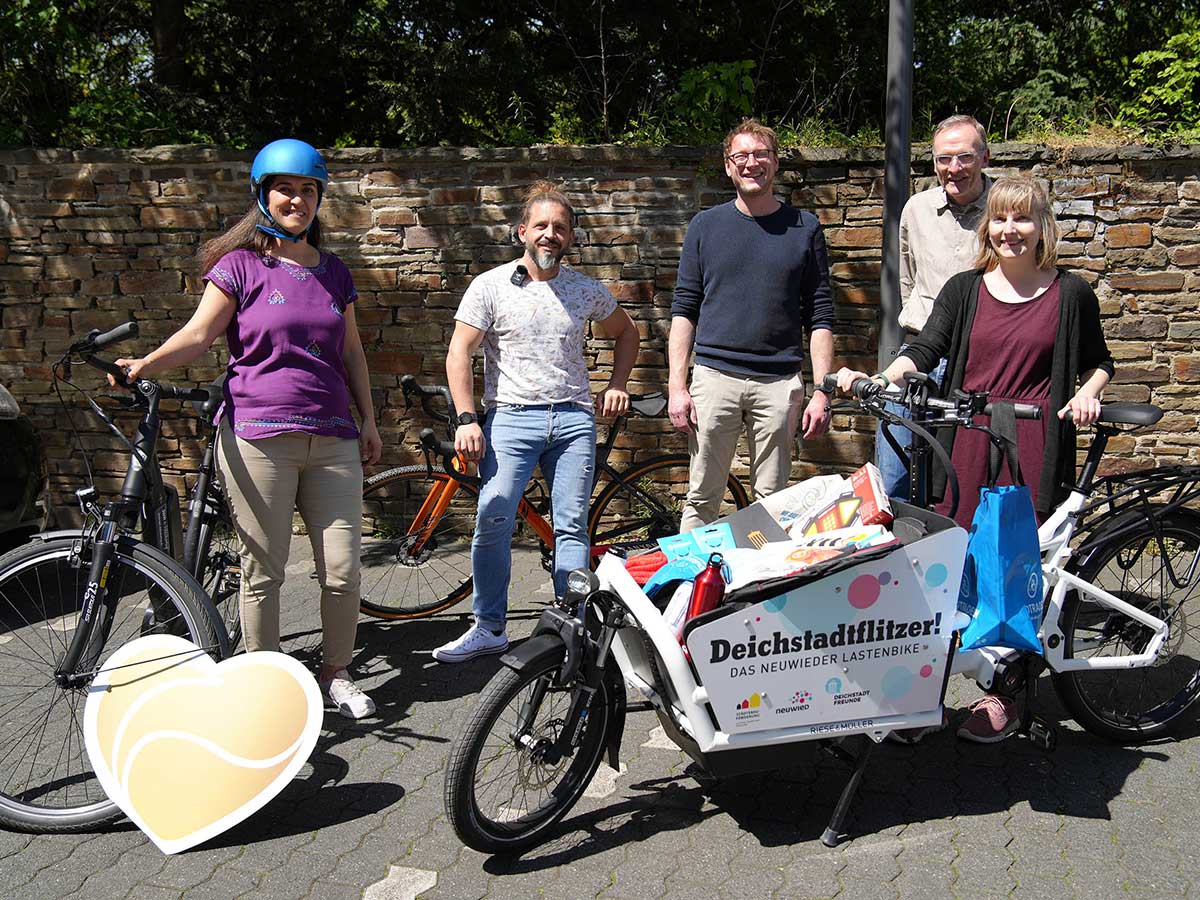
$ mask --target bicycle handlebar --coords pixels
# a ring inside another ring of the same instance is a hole
[[[453,421],[457,415],[449,387],[442,385],[437,385],[430,387],[424,387],[418,383],[415,376],[408,374],[402,377],[400,382],[405,398],[406,408],[411,406],[412,396],[417,396],[424,412],[431,418],[438,419],[443,418],[442,414],[434,411],[431,407],[431,401],[440,396],[447,405],[447,412],[444,417],[449,422]]]
[[[858,378],[852,382],[851,391],[857,399],[865,403],[886,399],[900,400],[900,396],[893,385],[885,390],[878,380],[870,378]],[[931,409],[963,415],[971,412],[972,397],[966,394],[961,401],[943,399],[932,397],[926,398],[925,405]],[[1042,417],[1041,407],[1033,404],[1013,403],[1015,418],[1036,420]],[[824,377],[820,390],[832,394],[837,390],[837,376],[831,373]],[[985,403],[977,412],[988,416],[992,415],[992,403]],[[942,415],[941,422],[952,423],[958,420],[959,416],[951,415]],[[882,397],[885,393],[891,395],[886,398]],[[939,420],[935,419],[933,424],[937,424]]]
[[[92,329],[85,338],[71,346],[69,353],[87,355],[113,344],[137,336],[139,332],[139,324],[135,321],[129,321],[121,324],[102,334],[99,329]]]

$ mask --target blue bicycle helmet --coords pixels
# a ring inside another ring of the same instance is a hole
[[[307,233],[308,227],[297,236],[281,229],[271,216],[267,208],[266,195],[269,178],[274,175],[287,174],[313,179],[318,182],[318,210],[328,178],[326,165],[320,153],[308,143],[295,139],[280,139],[267,144],[257,154],[251,167],[251,187],[260,211],[269,220],[270,226],[258,225],[259,230],[281,239],[297,242]]]

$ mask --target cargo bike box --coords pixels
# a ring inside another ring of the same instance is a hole
[[[611,650],[627,683],[649,697],[667,734],[708,774],[722,776],[794,766],[797,742],[819,741],[855,767],[823,839],[829,846],[838,842],[841,825],[872,748],[892,731],[941,723],[946,684],[957,643],[957,602],[968,534],[948,518],[898,502],[892,542],[836,557],[785,577],[751,583],[729,593],[719,607],[687,622],[682,635],[687,655],[659,612],[615,557],[605,557],[596,573],[605,587],[618,594],[639,627],[619,629]],[[848,737],[865,736],[856,755],[845,749]]]

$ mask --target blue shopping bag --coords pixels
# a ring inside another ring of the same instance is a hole
[[[1022,483],[1017,458],[1015,421],[1010,404],[993,403],[992,429],[1004,440],[1006,458],[1015,485],[996,487],[1001,464],[1000,451],[993,445],[989,461],[989,483],[980,488],[980,501],[972,521],[958,604],[959,610],[970,615],[971,619],[961,638],[963,650],[986,646],[998,646],[1040,653],[1042,648],[1037,633],[1042,619],[1044,602],[1040,552],[1035,514],[1029,488]]]

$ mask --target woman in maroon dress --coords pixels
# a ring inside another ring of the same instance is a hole
[[[1084,279],[1055,266],[1058,229],[1045,189],[1029,175],[996,179],[989,192],[986,211],[979,228],[980,252],[974,269],[952,277],[940,293],[924,329],[896,360],[875,378],[886,384],[902,381],[906,372],[930,372],[943,355],[948,361],[942,393],[950,397],[956,389],[986,391],[991,399],[1039,404],[1044,410],[1044,419],[1017,422],[1021,471],[1040,520],[1060,501],[1064,486],[1074,483],[1075,427],[1097,421],[1101,394],[1114,371],[1101,326],[1097,297]],[[955,520],[968,529],[987,478],[988,438],[979,431],[946,428],[938,438],[951,455],[962,494]],[[989,694],[974,704],[958,735],[985,744],[1005,739],[1019,726],[1014,704],[1007,698]],[[838,372],[838,387],[847,392],[852,382],[865,374],[844,368]],[[935,471],[931,487],[934,498],[945,494],[946,473]],[[1005,467],[997,484],[1012,484]],[[947,496],[938,507],[944,513],[950,504]]]

